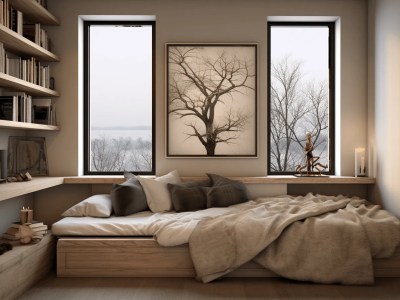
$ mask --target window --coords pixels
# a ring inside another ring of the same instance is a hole
[[[155,79],[154,64],[154,48],[155,22],[113,21],[84,21],[84,28],[84,174],[106,175],[121,174],[126,170],[138,174],[155,174],[155,165],[155,138],[154,106],[155,100],[154,83]]]
[[[305,146],[307,133],[311,133],[311,141],[313,145],[313,155],[321,165],[328,166],[323,172],[329,174],[334,174],[334,87],[335,69],[334,22],[268,22],[268,111],[269,115],[268,124],[268,174],[295,174],[297,166],[306,164]]]

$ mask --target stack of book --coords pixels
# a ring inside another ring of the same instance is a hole
[[[44,236],[46,233],[47,235],[48,226],[44,224],[43,223],[43,222],[34,221],[30,224],[24,224],[27,226],[31,229],[32,233],[32,240],[37,242],[41,240]],[[13,240],[18,240],[21,238],[19,229],[21,225],[21,223],[19,222],[15,222],[7,229],[5,233],[3,233],[3,237],[4,239]]]

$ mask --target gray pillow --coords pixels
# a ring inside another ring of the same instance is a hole
[[[239,181],[232,180],[228,178],[219,175],[206,173],[209,178],[211,182],[211,186],[215,187],[216,186],[220,186],[228,184],[236,183]]]
[[[132,177],[123,183],[114,186],[111,192],[111,197],[112,205],[114,212],[115,216],[124,216],[139,212],[144,211],[149,209],[147,203],[146,196],[141,185],[139,181],[136,177]]]
[[[193,211],[199,210],[207,208],[207,192],[206,188],[210,186],[210,182],[208,181],[195,182],[191,182],[180,184],[168,184],[168,188],[171,196],[171,200],[173,207],[176,212]]]
[[[212,183],[212,187],[207,190],[207,207],[225,207],[236,204],[242,203],[248,201],[247,189],[245,185],[241,182],[229,179],[225,177],[214,174],[206,174],[210,179]]]

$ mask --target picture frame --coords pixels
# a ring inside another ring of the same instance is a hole
[[[258,153],[257,125],[258,119],[258,65],[258,43],[233,44],[229,43],[166,43],[166,92],[167,96],[166,119],[166,156],[175,158],[184,157],[199,157],[206,158],[229,157],[257,157]]]
[[[15,176],[21,173],[29,172],[31,176],[48,176],[48,164],[46,146],[45,137],[10,136],[8,142],[8,176]]]

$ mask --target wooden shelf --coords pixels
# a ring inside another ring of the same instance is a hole
[[[33,0],[10,0],[11,6],[20,11],[24,14],[24,19],[25,17],[34,22],[43,24],[48,25],[58,25],[60,24],[58,19],[45,8],[37,2]]]
[[[33,130],[57,131],[60,130],[60,127],[58,126],[47,125],[32,123],[19,122],[4,120],[0,120],[0,128],[18,129]]]
[[[41,61],[52,61],[56,62],[60,59],[54,54],[35,43],[31,41],[19,34],[3,25],[0,24],[0,40],[4,45],[5,49],[15,54],[23,56],[32,56],[36,58]]]
[[[51,271],[55,254],[56,241],[50,232],[38,243],[34,244],[21,244],[17,241],[0,240],[1,243],[8,242],[13,245],[13,249],[0,256],[0,299],[16,299],[28,289],[45,276]]]
[[[57,97],[59,96],[58,92],[29,82],[4,73],[0,73],[0,87],[4,87],[12,89],[18,91],[23,91],[28,93],[33,96]]]
[[[229,177],[230,179],[242,181],[243,183],[250,184],[365,184],[375,184],[375,178],[367,177],[351,177],[341,176],[319,177],[306,177],[284,176],[267,176],[263,177]],[[121,176],[79,176],[75,177],[66,177],[63,183],[70,184],[107,184],[120,183],[126,180]],[[193,181],[204,180],[206,177],[182,177],[182,181]]]
[[[31,181],[21,182],[6,183],[0,184],[0,201],[30,193],[48,188],[59,185],[63,184],[65,178],[61,177],[34,177]]]

